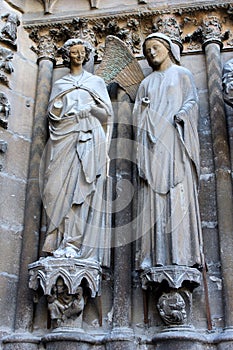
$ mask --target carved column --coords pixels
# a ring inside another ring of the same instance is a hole
[[[114,243],[115,247],[114,252],[114,293],[113,316],[113,328],[110,337],[108,337],[108,344],[107,349],[115,350],[131,350],[135,349],[135,345],[133,341],[134,337],[133,331],[130,327],[131,319],[131,295],[130,291],[131,285],[131,243],[132,239],[131,224],[132,217],[131,212],[130,199],[132,199],[132,165],[131,161],[132,157],[132,129],[131,124],[132,104],[128,95],[121,88],[117,88],[117,135],[115,152],[116,164],[116,198],[115,214]]]
[[[39,184],[39,171],[40,163],[47,139],[47,120],[46,116],[52,81],[54,58],[54,47],[52,41],[42,37],[38,46],[38,71],[37,88],[35,105],[35,109],[30,156],[26,199],[24,229],[22,244],[20,267],[18,287],[16,312],[15,321],[15,331],[24,333],[32,331],[33,321],[33,295],[28,286],[28,265],[38,259],[38,250],[41,215],[41,198]],[[25,340],[23,336],[15,337],[14,341],[6,340],[5,349],[13,349],[16,342],[20,343],[21,349],[32,349],[33,339],[29,342]],[[35,342],[33,349],[37,349],[38,338]],[[25,78],[30,79],[30,77]]]
[[[222,92],[222,72],[220,52],[222,45],[221,25],[216,18],[212,17],[206,19],[203,24],[204,43],[203,46],[205,51],[206,57],[207,72],[209,93],[209,101],[211,125],[213,144],[216,183],[217,201],[219,236],[222,272],[225,312],[225,324],[226,330],[233,329],[233,301],[232,296],[233,274],[233,257],[232,253],[233,241],[233,219],[232,214],[233,210],[232,197],[232,187],[230,165],[230,158],[228,142],[226,121],[225,117],[224,104]]]

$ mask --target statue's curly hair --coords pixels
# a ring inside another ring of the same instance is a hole
[[[63,59],[63,63],[65,66],[70,68],[70,48],[75,45],[83,45],[85,49],[86,53],[83,63],[84,65],[90,59],[90,55],[94,50],[90,43],[82,39],[78,38],[74,38],[66,41],[60,50]]]

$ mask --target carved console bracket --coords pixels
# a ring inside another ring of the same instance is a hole
[[[201,273],[197,269],[184,266],[171,265],[173,266],[159,267],[153,267],[146,270],[141,274],[142,288],[146,290],[149,284],[154,283],[160,284],[165,281],[166,281],[169,287],[173,289],[177,289],[182,287],[185,282],[189,284],[191,289],[197,288],[200,284],[201,278]]]
[[[100,294],[101,270],[99,263],[92,261],[77,259],[56,258],[50,257],[46,257],[48,258],[43,258],[29,265],[29,276],[30,274],[29,287],[32,289],[37,290],[40,284],[43,290],[44,295],[51,295],[52,289],[56,283],[56,282],[59,277],[63,279],[66,286],[67,286],[69,294],[74,294],[77,292],[77,288],[81,285],[83,279],[87,280],[87,285],[91,292],[91,296],[94,297]]]
[[[100,294],[101,268],[98,262],[85,260],[48,257],[47,258],[43,258],[29,265],[29,287],[34,290],[38,290],[42,288],[43,294],[47,296],[48,308],[50,314],[51,324],[52,328],[75,328],[82,332],[82,320],[83,312],[87,297],[87,291],[88,289],[92,297]]]
[[[153,267],[144,271],[141,275],[142,288],[145,290],[150,286],[155,285],[157,289],[157,308],[160,316],[166,326],[173,327],[190,327],[191,322],[192,300],[192,293],[193,289],[199,286],[201,281],[201,273],[196,269],[183,266],[177,266],[158,267]],[[148,321],[147,309],[144,304],[144,319]]]

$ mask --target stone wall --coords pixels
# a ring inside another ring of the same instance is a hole
[[[15,45],[3,38],[0,43],[1,49],[11,50],[13,55],[12,64],[14,70],[10,73],[1,68],[1,73],[5,75],[8,81],[7,86],[2,80],[0,84],[0,89],[7,97],[9,101],[11,110],[9,116],[7,129],[1,127],[0,132],[0,139],[7,145],[7,149],[0,151],[0,191],[1,195],[0,228],[1,245],[0,246],[0,286],[1,311],[0,330],[1,334],[7,333],[13,329],[19,267],[24,220],[25,195],[27,183],[28,166],[33,122],[33,116],[34,102],[36,90],[36,82],[37,68],[35,55],[30,49],[31,42],[22,25],[22,13],[13,8],[4,1],[0,1],[0,12],[2,16],[11,13],[18,16],[20,23],[17,29],[17,39]],[[5,19],[1,18],[1,31],[6,23]]]
[[[185,1],[140,1],[132,0],[116,2],[112,1],[38,0],[0,0],[0,14],[12,13],[18,16],[17,37],[15,44],[0,39],[0,48],[11,49],[14,55],[11,61],[14,69],[11,73],[0,70],[8,79],[8,86],[0,80],[0,89],[8,98],[11,108],[7,128],[0,127],[0,139],[1,143],[0,156],[0,201],[1,205],[0,218],[0,299],[1,303],[0,336],[10,336],[4,340],[4,349],[37,349],[41,338],[48,334],[46,301],[42,297],[36,307],[32,302],[33,294],[28,288],[27,264],[36,260],[40,254],[40,244],[39,235],[43,238],[43,224],[40,230],[43,218],[38,187],[38,170],[46,136],[46,130],[40,130],[41,125],[46,125],[46,120],[40,121],[40,105],[48,98],[51,74],[54,80],[65,72],[57,49],[69,37],[82,33],[95,45],[97,52],[96,68],[102,59],[106,34],[116,35],[126,42],[139,61],[146,75],[150,71],[142,56],[141,45],[143,38],[153,30],[166,29],[180,48],[183,46],[181,64],[192,72],[196,83],[200,102],[199,136],[201,149],[201,173],[199,194],[203,232],[205,258],[208,269],[207,277],[212,325],[212,332],[207,331],[206,301],[203,284],[193,292],[193,324],[196,330],[197,338],[192,334],[184,335],[182,339],[190,339],[190,343],[174,345],[169,337],[158,342],[154,337],[159,339],[162,324],[155,306],[154,293],[149,294],[149,325],[144,326],[143,299],[141,285],[130,264],[121,268],[119,254],[128,254],[130,261],[135,249],[128,245],[125,251],[118,250],[110,272],[106,273],[102,289],[103,327],[98,326],[98,308],[95,300],[90,301],[85,310],[84,321],[86,329],[96,340],[80,339],[81,349],[186,349],[191,346],[195,349],[233,349],[233,336],[226,337],[223,331],[224,327],[229,329],[233,326],[231,313],[232,305],[229,285],[231,285],[233,264],[229,257],[232,246],[229,214],[224,219],[222,211],[227,202],[219,197],[222,182],[219,173],[224,170],[229,173],[230,168],[225,165],[217,168],[220,156],[216,150],[215,140],[218,136],[211,113],[209,79],[204,45],[209,39],[218,45],[223,44],[220,57],[222,65],[233,57],[233,10],[231,2],[223,1],[200,1],[196,4]],[[127,307],[127,327],[133,331],[121,336],[117,332],[111,336],[113,304],[116,299],[121,303],[120,308]],[[60,336],[60,340],[46,340],[48,349],[57,349],[67,340],[67,349],[76,348],[78,340],[71,340]],[[232,107],[226,107],[227,115],[228,139],[231,155],[233,151]],[[114,288],[114,274],[124,273],[128,276],[123,279],[127,285]],[[128,291],[127,301],[118,299],[121,290]],[[220,151],[225,159],[230,155],[219,145]],[[0,20],[0,32],[7,21],[3,16]],[[54,61],[57,67],[53,72]],[[209,35],[206,27],[211,28]],[[228,268],[224,264],[225,256]],[[221,223],[229,224],[227,228]],[[123,345],[115,344],[116,340]],[[31,144],[33,150],[30,156]],[[164,341],[167,347],[163,348]],[[114,167],[110,170],[114,173]]]

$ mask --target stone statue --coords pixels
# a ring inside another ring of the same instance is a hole
[[[17,15],[13,13],[8,13],[6,14],[1,16],[1,17],[6,23],[3,27],[0,32],[0,40],[7,42],[8,42],[14,46],[16,45],[17,35],[17,27],[21,24]]]
[[[223,77],[222,76],[223,87],[223,94],[224,100],[229,106],[233,107],[233,59],[231,59],[225,63],[223,67],[223,73],[222,71]]]
[[[4,92],[0,92],[0,126],[1,126],[6,129],[7,129],[8,125],[8,119],[10,114],[11,108],[11,106],[7,97]]]
[[[48,167],[45,173],[43,200],[48,219],[47,234],[43,248],[45,252],[52,253],[55,258],[71,258],[88,259],[96,261],[102,265],[109,266],[109,251],[107,241],[104,217],[105,211],[104,191],[108,165],[108,152],[110,136],[110,122],[112,114],[112,108],[104,80],[84,70],[83,66],[88,59],[92,49],[89,43],[80,39],[69,39],[64,45],[62,49],[64,64],[70,68],[70,73],[55,82],[51,93],[48,111],[50,138],[48,148]]]
[[[153,71],[140,84],[135,102],[134,113],[134,120],[137,148],[136,160],[138,171],[139,185],[137,223],[136,228],[137,238],[141,237],[137,253],[137,266],[140,271],[157,266],[179,265],[199,268],[201,264],[200,246],[201,242],[201,226],[198,201],[198,179],[200,170],[199,159],[199,144],[197,128],[198,118],[198,98],[192,75],[187,69],[179,66],[179,59],[171,41],[166,35],[159,33],[153,33],[146,38],[143,47],[144,54]]]
[[[50,316],[53,323],[55,323],[55,326],[61,326],[63,322],[64,322],[68,319],[75,319],[77,323],[77,317],[81,316],[85,304],[83,294],[83,290],[81,286],[77,288],[77,293],[73,295],[68,293],[68,289],[63,280],[59,277],[57,280],[56,284],[53,289],[53,294],[48,297],[48,308],[50,312]]]
[[[187,316],[185,306],[185,302],[181,295],[180,294],[176,292],[171,292],[173,293],[163,293],[161,297],[159,299],[157,306],[159,313],[164,322],[169,325],[176,324],[174,325],[184,324],[187,318]]]

